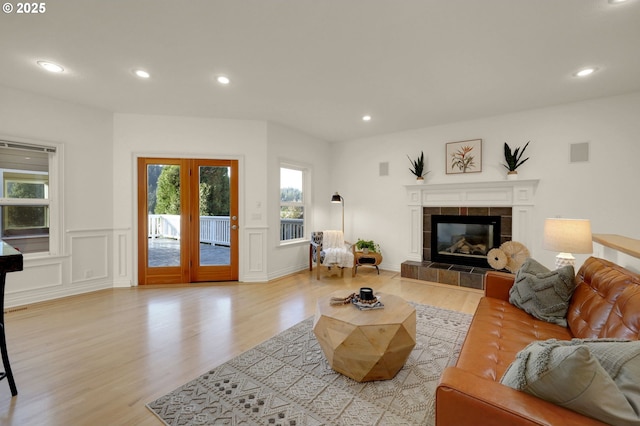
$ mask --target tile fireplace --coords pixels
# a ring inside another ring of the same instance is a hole
[[[527,246],[532,238],[531,213],[534,205],[534,196],[538,180],[515,181],[481,182],[445,184],[413,185],[407,186],[408,202],[410,217],[410,248],[409,259],[401,264],[401,276],[416,279],[471,288],[483,289],[483,275],[490,267],[486,261],[486,252],[491,249],[482,245],[496,247],[506,241],[515,240]],[[434,234],[434,225],[443,216],[455,225],[445,232],[445,237],[441,238]],[[475,226],[483,222],[496,223],[491,230]],[[461,255],[472,254],[460,262]]]

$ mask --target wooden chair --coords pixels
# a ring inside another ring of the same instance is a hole
[[[340,268],[340,277],[344,277],[344,269],[348,267],[352,268],[352,277],[355,273],[355,245],[343,240],[342,231],[321,231],[311,233],[309,252],[309,270],[312,271],[314,262],[316,265],[316,279],[320,280],[320,271],[321,267],[326,267],[330,270],[334,267]],[[331,240],[334,242],[338,241],[335,248],[330,245],[327,247],[324,240],[325,234],[331,235]],[[337,256],[343,262],[339,263],[329,263],[325,262],[328,255],[333,258]],[[342,244],[338,244],[341,240]]]

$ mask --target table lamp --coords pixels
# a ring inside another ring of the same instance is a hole
[[[545,220],[544,228],[543,245],[544,249],[559,252],[556,258],[556,269],[569,265],[574,266],[575,262],[575,258],[571,253],[582,254],[589,254],[593,252],[593,248],[590,221],[585,219],[575,219],[549,218]]]

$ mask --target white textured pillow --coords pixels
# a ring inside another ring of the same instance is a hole
[[[617,353],[624,356],[615,356],[615,347],[595,349],[594,352],[600,352],[604,349],[611,357],[607,363],[608,367],[618,371],[616,378],[621,380],[619,385],[593,354],[591,348],[593,342],[579,341],[562,342],[552,339],[547,341],[533,342],[517,354],[516,358],[502,377],[501,383],[516,389],[612,425],[640,425],[640,418],[638,408],[638,388],[640,369],[640,358],[629,353],[640,354],[640,345],[626,346],[624,350],[619,346]],[[624,342],[616,341],[615,345],[625,345],[632,342]]]

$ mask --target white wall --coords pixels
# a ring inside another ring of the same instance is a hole
[[[116,114],[114,120],[114,168],[124,172],[114,174],[115,195],[113,208],[115,224],[123,249],[114,256],[120,256],[128,262],[121,270],[127,271],[115,285],[137,285],[135,257],[137,251],[136,234],[136,157],[230,158],[239,159],[240,177],[239,185],[240,261],[239,280],[262,282],[304,269],[307,261],[308,242],[282,246],[279,242],[279,161],[286,160],[304,164],[312,171],[313,181],[311,197],[313,203],[317,193],[329,200],[327,164],[329,148],[327,143],[281,125],[259,121],[125,114]],[[309,212],[311,226],[322,222],[324,205],[328,203],[321,203],[317,214]],[[134,255],[122,257],[122,250]]]
[[[640,134],[640,92],[632,94],[534,110],[384,135],[334,144],[333,151],[336,172],[331,176],[335,186],[343,192],[346,202],[346,233],[349,238],[373,239],[381,245],[384,258],[382,268],[398,271],[407,256],[408,222],[405,185],[415,183],[408,169],[407,154],[415,158],[423,149],[427,160],[427,183],[505,180],[506,170],[500,165],[503,161],[503,143],[507,142],[512,147],[522,146],[530,140],[526,153],[531,159],[519,169],[520,179],[540,179],[534,211],[535,241],[529,249],[532,255],[548,266],[553,266],[555,253],[542,249],[542,230],[545,217],[587,218],[591,220],[593,233],[617,234],[640,239],[640,227],[637,222],[640,200],[638,196],[640,145],[637,141]],[[445,169],[445,143],[449,142],[483,138],[483,172],[464,175],[447,175]],[[569,144],[590,142],[590,162],[569,164]],[[389,162],[389,176],[379,177],[378,168],[381,162]],[[587,255],[576,255],[576,264],[581,264]]]
[[[526,154],[532,159],[520,169],[520,179],[540,179],[534,211],[537,240],[529,248],[534,256],[550,267],[556,254],[542,249],[541,232],[545,217],[558,216],[591,219],[594,233],[617,234],[640,239],[640,229],[636,221],[640,203],[636,187],[640,179],[637,161],[640,156],[640,144],[636,143],[640,130],[640,93],[420,129],[340,143],[329,144],[280,125],[259,121],[115,114],[0,86],[0,133],[3,137],[60,144],[64,148],[62,250],[57,256],[25,255],[25,271],[7,275],[6,306],[15,306],[113,286],[136,285],[138,272],[134,270],[136,225],[135,221],[136,157],[143,156],[238,158],[240,166],[241,281],[265,281],[307,267],[307,243],[280,247],[277,235],[278,164],[281,159],[309,164],[313,178],[311,195],[316,208],[311,213],[310,230],[340,227],[340,209],[327,201],[336,189],[345,197],[346,239],[353,241],[358,238],[373,239],[382,246],[385,269],[398,270],[407,256],[408,223],[405,185],[414,184],[407,158],[425,150],[428,170],[427,183],[502,180],[506,174],[501,165],[503,142],[519,147],[532,140]],[[445,142],[483,138],[483,172],[465,175],[445,175]],[[569,164],[569,143],[591,143],[591,157],[589,163]],[[389,176],[380,177],[377,170],[381,162],[389,162]],[[586,256],[577,255],[580,264]]]
[[[5,306],[15,306],[110,287],[113,281],[111,249],[112,241],[112,211],[110,207],[113,190],[112,141],[113,122],[111,113],[0,86],[0,133],[4,138],[25,141],[57,144],[61,146],[64,167],[60,174],[63,181],[61,207],[63,213],[60,234],[62,249],[56,256],[29,254],[24,256],[25,271],[8,274]]]
[[[131,255],[122,256],[130,263],[123,267],[127,272],[118,285],[137,285],[137,270],[133,260],[137,251],[136,234],[137,230],[136,215],[136,158],[141,157],[165,157],[238,159],[239,171],[240,281],[267,281],[267,269],[265,248],[267,219],[266,209],[267,173],[265,158],[267,152],[266,123],[261,121],[127,114],[115,114],[114,121],[114,186],[116,190],[113,206],[115,227],[119,231],[123,246]],[[260,234],[258,239],[252,238],[253,247],[248,246],[247,232]]]
[[[269,233],[268,234],[268,252],[269,278],[271,279],[295,272],[308,267],[309,241],[281,245],[279,239],[279,196],[280,180],[279,169],[281,161],[287,161],[308,168],[311,178],[311,194],[304,194],[314,206],[313,211],[305,212],[307,221],[307,231],[313,231],[331,228],[330,215],[331,207],[330,198],[333,193],[330,184],[330,144],[284,126],[273,123],[268,123],[268,154],[267,159],[268,181],[268,193],[267,200]]]

